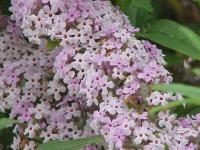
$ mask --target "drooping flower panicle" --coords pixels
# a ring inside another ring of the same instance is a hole
[[[17,125],[13,131],[16,135],[12,145],[12,149],[30,149],[35,150],[38,144],[35,139],[41,139],[42,143],[51,140],[60,140],[73,139],[95,135],[102,135],[108,145],[108,149],[112,150],[114,147],[121,150],[133,147],[134,149],[155,150],[165,149],[166,145],[171,150],[179,150],[198,149],[194,139],[199,138],[199,115],[186,118],[176,118],[176,115],[166,111],[159,112],[157,118],[153,119],[148,116],[149,109],[153,106],[160,105],[164,105],[173,100],[178,100],[182,97],[177,94],[159,92],[151,90],[151,85],[155,83],[169,83],[173,80],[169,73],[164,67],[165,63],[161,50],[149,42],[137,40],[134,36],[135,32],[140,31],[136,28],[132,27],[127,17],[120,12],[117,8],[113,7],[109,1],[101,0],[12,0],[12,5],[10,9],[13,13],[11,18],[15,23],[10,22],[7,28],[0,36],[0,61],[1,65],[0,90],[1,97],[0,104],[1,113],[10,110],[9,116],[17,119],[22,122],[22,125]],[[49,50],[45,45],[51,40],[59,43],[56,47]],[[100,149],[101,145],[91,145],[82,149],[85,150],[91,150]],[[29,40],[30,44],[24,39],[23,34]]]

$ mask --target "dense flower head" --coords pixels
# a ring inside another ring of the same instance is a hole
[[[23,125],[17,125],[14,130],[17,136],[14,140],[12,147],[14,149],[34,149],[39,144],[33,140],[28,141],[27,139],[42,138],[44,142],[50,140],[55,139],[78,138],[93,135],[93,132],[88,123],[80,127],[78,125],[82,120],[77,118],[82,118],[83,112],[82,114],[79,100],[84,99],[81,97],[70,96],[66,95],[66,88],[62,82],[53,78],[53,72],[52,70],[55,58],[60,49],[56,47],[54,50],[50,51],[45,48],[45,41],[39,46],[35,46],[29,43],[19,35],[9,31],[12,27],[11,23],[6,30],[0,34],[1,47],[0,74],[1,78],[0,79],[1,86],[0,91],[1,96],[0,105],[0,111],[3,112],[10,110],[10,117],[15,118],[20,121]],[[26,141],[24,146],[22,143]]]
[[[153,106],[160,105],[164,105],[171,101],[181,100],[180,94],[158,92],[151,89],[151,85],[155,83],[169,83],[173,80],[169,73],[164,67],[165,63],[161,50],[149,42],[136,39],[134,35],[139,29],[132,27],[126,16],[121,13],[118,9],[113,7],[109,1],[101,0],[12,0],[12,5],[10,9],[14,14],[10,18],[16,22],[10,22],[6,30],[0,34],[0,92],[1,96],[0,105],[0,111],[3,112],[10,110],[10,117],[19,120],[22,124],[17,125],[13,131],[16,135],[12,145],[12,149],[35,149],[39,143],[33,139],[41,139],[41,142],[46,142],[50,140],[60,140],[73,139],[95,135],[102,135],[108,145],[107,149],[111,150],[114,148],[122,150],[127,149],[161,150],[167,147],[171,150],[185,150],[189,149],[193,150],[198,149],[194,139],[199,137],[199,131],[200,119],[199,115],[177,119],[176,115],[167,110],[159,112],[156,119],[149,117],[148,111]],[[59,42],[55,48],[48,49],[46,46],[49,40]],[[90,145],[83,148],[83,150],[91,150],[100,149],[101,145]],[[29,42],[26,41],[22,35],[28,38]]]

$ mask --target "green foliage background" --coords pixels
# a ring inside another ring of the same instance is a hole
[[[151,109],[150,114],[152,115],[163,109],[170,109],[180,116],[184,116],[188,114],[195,114],[200,112],[200,41],[200,0],[187,0],[187,5],[183,5],[183,0],[111,0],[111,2],[128,16],[131,23],[135,26],[140,28],[140,32],[135,35],[140,39],[147,39],[158,45],[163,51],[168,68],[172,73],[174,78],[174,82],[179,82],[179,84],[163,85],[156,85],[151,88],[158,90],[178,92],[184,95],[184,101],[172,103],[162,107],[159,106]],[[51,149],[60,150],[60,146],[64,149],[71,147],[75,150],[85,145],[96,143],[103,142],[102,137],[98,136],[85,139],[76,140],[72,140],[64,142],[55,141],[47,143],[38,147],[40,150]],[[8,115],[0,113],[0,143],[4,145],[4,147],[8,147],[12,141],[12,125],[19,122],[13,120],[7,119]],[[8,9],[10,5],[10,0],[0,0],[0,15],[11,15]],[[51,48],[57,45],[57,41],[47,41],[47,47]],[[186,107],[183,107],[183,102],[186,102]]]

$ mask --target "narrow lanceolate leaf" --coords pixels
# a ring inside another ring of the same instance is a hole
[[[190,29],[184,26],[172,21],[163,19],[164,20],[159,20],[153,21],[147,24],[141,28],[141,32],[138,33],[138,37],[139,36],[143,38],[148,39],[163,46],[173,50],[177,51],[193,58],[196,59],[200,60],[200,36],[196,33]]]
[[[200,88],[198,87],[186,85],[180,84],[155,84],[157,85],[153,85],[152,88],[155,90],[157,90],[165,92],[176,92],[186,96],[199,99],[200,102]]]
[[[187,104],[192,105],[200,106],[200,99],[194,99],[190,98],[192,99],[188,98],[190,99],[179,100],[170,102],[168,104],[164,105],[156,106],[151,109],[150,108],[149,115],[151,116],[155,114],[160,111],[165,110],[169,110],[176,107],[184,104],[189,105]]]
[[[1,118],[0,121],[0,129],[1,129],[12,126],[14,124],[20,123],[16,120],[7,118]]]
[[[58,141],[58,140],[47,142],[43,144],[39,145],[38,150],[79,150],[81,148],[91,144],[98,144],[103,142],[103,138],[100,136],[94,136],[92,137],[84,138],[72,140],[64,141]]]
[[[191,105],[184,105],[176,107],[173,111],[176,115],[177,114],[178,117],[181,117],[189,115],[194,115],[200,112],[200,106],[198,105],[193,105],[189,104]]]
[[[193,67],[192,72],[198,76],[200,76],[200,68],[194,68]]]

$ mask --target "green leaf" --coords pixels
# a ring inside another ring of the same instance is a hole
[[[116,0],[116,4],[120,6],[121,10],[128,16],[131,23],[136,26],[140,26],[142,25],[153,18],[155,18],[155,14],[154,9],[151,3],[152,3],[151,0]]]
[[[156,84],[151,87],[155,90],[157,90],[165,92],[176,92],[184,95],[190,97],[200,99],[200,88],[198,87],[186,85],[180,84]]]
[[[169,150],[169,148],[167,144],[165,144],[164,149],[165,150]]]
[[[148,39],[163,46],[173,50],[177,51],[193,58],[196,59],[200,60],[200,36],[196,33],[190,29],[184,26],[172,21],[168,20],[157,20],[149,23],[142,27],[141,30],[137,35],[143,38]]]
[[[199,35],[200,33],[200,22],[194,22],[196,23],[185,24],[194,31],[198,33]]]
[[[121,9],[123,11],[125,11],[130,4],[132,0],[116,0],[114,1],[116,5],[117,3],[118,7],[119,5]]]
[[[3,144],[4,149],[5,147],[9,147],[10,144],[12,144],[14,133],[13,134],[13,129],[11,128],[5,128],[1,130],[0,131],[0,140],[1,138],[0,143]],[[6,150],[8,150],[7,148]]]
[[[200,106],[200,99],[185,99],[183,100],[178,100],[167,103],[169,104],[164,105],[156,106],[151,109],[150,108],[149,115],[151,116],[157,113],[158,112],[162,111],[163,110],[168,110],[182,105],[184,104],[188,105],[187,104]]]
[[[47,40],[46,48],[48,49],[52,49],[59,45],[59,41],[57,40]]]
[[[11,4],[10,0],[0,0],[0,9],[3,13],[3,15],[7,15],[7,16],[11,15],[11,11],[10,13],[9,8],[11,5]]]
[[[194,115],[200,112],[200,106],[197,106],[195,107],[191,110],[187,112],[189,113],[185,114],[186,115],[191,114],[189,115]]]
[[[194,115],[200,112],[200,106],[198,106],[193,104],[189,104],[185,106],[179,106],[175,108],[173,112],[178,115],[177,116],[177,117],[181,117],[189,115]]]
[[[12,126],[14,124],[16,124],[20,122],[18,121],[13,119],[5,118],[1,118],[0,121],[0,130],[4,128]]]
[[[38,150],[78,150],[83,147],[89,145],[94,144],[98,144],[103,142],[103,138],[100,136],[95,136],[91,137],[79,139],[64,141],[58,141],[58,140],[46,142],[46,143],[39,145]]]
[[[193,67],[192,72],[198,76],[200,76],[200,68],[194,68]]]
[[[183,63],[183,62],[185,58],[185,56],[183,55],[177,55],[173,53],[171,54],[164,55],[166,56],[164,57],[166,62],[167,62],[168,67],[169,66],[172,66],[176,64],[180,64]]]
[[[200,0],[192,0],[192,1],[197,3],[198,6],[200,6]]]
[[[7,116],[7,114],[0,112],[0,120],[2,118],[6,118]]]

